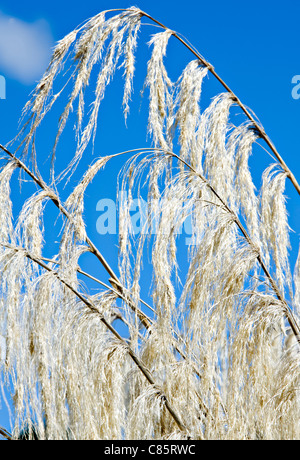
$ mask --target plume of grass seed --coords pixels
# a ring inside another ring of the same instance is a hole
[[[198,148],[204,150],[204,164],[203,166],[205,175],[215,190],[224,190],[224,184],[229,173],[230,178],[230,163],[225,162],[227,156],[226,149],[226,136],[228,128],[229,109],[234,103],[232,96],[228,93],[223,93],[213,98],[211,103],[202,115],[201,122],[198,131]]]
[[[172,106],[172,94],[173,84],[168,75],[163,61],[166,53],[168,42],[173,33],[170,29],[154,34],[149,43],[153,48],[152,54],[148,64],[146,80],[145,85],[149,87],[149,108],[148,131],[153,140],[154,147],[159,147],[168,151],[171,147],[165,135],[165,130],[167,123],[168,116]]]
[[[100,321],[98,316],[88,311],[83,306],[78,306],[76,311],[69,314],[63,339],[64,347],[68,352],[65,358],[67,371],[64,377],[67,389],[67,403],[71,409],[70,413],[69,426],[75,439],[121,439],[125,424],[125,413],[124,406],[126,374],[124,372],[127,359],[127,350],[109,336]],[[97,300],[102,311],[109,311],[114,299],[104,295]]]
[[[0,175],[0,220],[1,224],[0,229],[0,239],[1,243],[10,243],[13,238],[12,208],[10,182],[12,175],[16,168],[16,164],[13,162],[9,162],[1,168]]]
[[[129,103],[133,89],[133,81],[135,66],[135,57],[134,53],[136,49],[137,45],[137,38],[140,26],[140,17],[138,13],[133,19],[130,25],[128,33],[128,37],[125,44],[125,49],[124,53],[125,57],[121,67],[124,67],[124,75],[125,79],[123,101],[123,108],[125,119],[126,120],[130,109],[129,107]]]
[[[54,196],[51,192],[42,190],[42,191],[32,195],[24,204],[18,218],[18,221],[16,227],[16,233],[18,234],[18,238],[21,243],[20,245],[36,256],[41,256],[42,249],[44,241],[43,239],[44,227],[42,222],[42,218],[44,209],[44,202],[50,199]]]
[[[275,265],[276,278],[278,285],[282,292],[291,285],[291,277],[288,259],[288,252],[290,247],[288,219],[284,193],[285,189],[286,173],[273,169],[278,165],[271,165],[265,171],[263,175],[263,182],[261,190],[261,216],[262,224],[261,229],[262,241],[264,245],[264,253],[268,264],[271,255]]]
[[[281,324],[284,313],[281,305],[269,296],[260,294],[251,294],[246,302],[242,320],[234,338],[231,353],[229,372],[229,379],[232,389],[228,390],[227,405],[231,426],[229,435],[234,438],[240,438],[242,433],[249,439],[281,439],[280,431],[283,426],[279,420],[279,412],[276,407],[276,394],[280,385],[278,377],[284,370],[286,362],[283,358],[283,345]],[[242,409],[241,402],[246,403],[247,411]],[[297,373],[293,368],[292,372],[296,377]],[[240,345],[246,343],[245,348]]]
[[[10,264],[18,263],[18,280],[22,281],[22,288],[18,296],[14,290],[11,294],[16,302],[3,311],[7,328],[7,372],[11,372],[11,380],[14,393],[15,417],[15,436],[34,419],[36,431],[42,439],[65,439],[69,437],[76,439],[93,439],[120,438],[121,434],[122,395],[124,355],[128,352],[118,343],[113,343],[104,329],[99,317],[94,314],[94,319],[70,292],[66,291],[53,272],[38,276],[24,267],[16,257],[25,263],[25,254],[21,251],[15,252]],[[97,299],[98,309],[108,315],[116,296],[102,296]],[[10,278],[2,280],[2,289],[6,288],[6,298],[10,299],[11,282],[15,282],[10,272]],[[85,430],[80,423],[84,415],[86,419]],[[65,276],[71,282],[67,272]],[[99,425],[99,416],[103,423]]]
[[[83,214],[85,190],[110,156],[99,159],[88,170],[66,202],[69,214],[60,243],[58,272],[42,273],[22,251],[6,244],[17,236],[25,248],[41,257],[43,229],[40,221],[44,200],[56,197],[47,191],[32,195],[23,205],[15,235],[12,228],[10,203],[5,208],[5,201],[9,194],[9,181],[16,164],[10,163],[0,171],[0,187],[3,204],[1,236],[6,245],[0,251],[1,283],[0,316],[7,349],[5,365],[7,382],[11,382],[16,417],[15,434],[27,426],[33,435],[32,418],[42,439],[119,439],[123,437],[141,439],[164,439],[183,437],[167,410],[162,393],[175,406],[193,439],[282,439],[299,437],[299,352],[285,318],[287,306],[277,299],[265,278],[258,279],[258,246],[270,268],[274,261],[277,286],[283,291],[290,278],[288,263],[288,226],[284,195],[286,173],[269,168],[264,173],[261,195],[257,197],[248,162],[257,134],[247,122],[233,129],[229,117],[235,98],[229,93],[217,95],[202,115],[199,104],[203,79],[208,71],[195,60],[187,65],[177,83],[171,83],[164,62],[168,43],[173,32],[168,29],[152,37],[150,44],[153,48],[147,69],[146,84],[150,92],[148,128],[154,147],[159,147],[149,157],[134,156],[125,166],[121,190],[126,196],[121,208],[120,225],[120,278],[123,285],[133,289],[133,299],[138,299],[146,237],[144,231],[136,239],[132,232],[130,213],[136,190],[140,198],[143,184],[149,200],[145,222],[145,231],[156,223],[151,249],[153,316],[147,328],[139,329],[138,316],[123,299],[118,303],[116,292],[104,291],[92,297],[95,310],[88,309],[61,280],[67,279],[70,287],[81,285],[77,273],[78,259],[88,248],[80,243],[87,238]],[[123,104],[125,119],[128,115],[134,69],[134,56],[141,15],[138,9],[132,8],[107,20],[102,12],[57,44],[50,66],[26,108],[33,112],[28,122],[29,133],[24,142],[24,151],[35,150],[34,143],[37,128],[62,91],[52,94],[55,79],[74,48],[73,88],[59,122],[54,151],[77,100],[77,150],[61,180],[75,168],[90,142],[95,139],[101,102],[118,66],[124,69],[125,82]],[[101,320],[114,321],[116,308],[124,322],[130,343],[159,386],[150,385],[129,359],[126,342],[113,339]],[[178,254],[180,232],[187,217],[191,218],[192,234],[189,239],[187,274],[182,277]],[[181,160],[190,163],[205,179],[190,169],[187,163],[174,175],[168,152],[177,133]],[[85,92],[93,69],[98,69],[94,100],[85,125]],[[229,208],[244,219],[251,242],[240,233],[236,218]],[[299,297],[299,260],[294,275],[295,303]]]
[[[104,97],[105,89],[110,82],[116,69],[119,60],[124,50],[123,42],[125,34],[129,31],[130,35],[132,31],[131,24],[133,20],[136,26],[136,22],[140,17],[139,10],[126,14],[121,14],[118,16],[112,18],[109,23],[110,27],[109,33],[113,36],[107,48],[105,57],[103,59],[96,83],[95,96],[88,122],[83,130],[81,134],[79,143],[73,161],[74,165],[80,159],[91,138],[95,138],[97,126],[97,120],[101,101]],[[132,77],[132,72],[130,71],[127,75],[127,86]],[[129,96],[128,87],[125,93],[125,104]],[[126,57],[129,57],[128,52]]]
[[[66,207],[71,215],[72,223],[76,236],[79,241],[84,241],[86,236],[84,220],[83,216],[84,208],[84,194],[88,185],[91,183],[95,176],[105,165],[112,156],[107,156],[105,157],[101,157],[90,166],[79,183],[77,185],[66,201]],[[65,237],[66,240],[70,237]]]
[[[259,221],[258,199],[256,194],[256,190],[249,167],[249,158],[252,153],[252,148],[253,144],[257,138],[257,134],[245,124],[235,130],[238,134],[238,138],[233,140],[233,145],[237,142],[237,147],[235,159],[235,182],[236,194],[238,198],[241,214],[245,220],[248,232],[253,242],[259,247],[260,242]]]
[[[76,281],[77,260],[82,253],[89,250],[83,243],[86,239],[86,230],[84,220],[84,195],[87,187],[91,183],[95,176],[105,165],[111,156],[106,157],[101,157],[88,168],[83,177],[66,200],[66,208],[68,211],[69,215],[64,224],[63,233],[60,242],[60,249],[59,253],[60,265],[60,270],[64,267],[67,271],[70,268]]]
[[[5,329],[6,349],[5,374],[5,383],[9,389],[11,386],[16,421],[15,426],[16,430],[22,428],[22,424],[30,417],[31,411],[37,400],[37,395],[35,367],[29,353],[30,333],[30,328],[36,291],[34,281],[38,275],[37,269],[26,257],[24,252],[8,248],[2,253],[1,262],[0,260],[2,277],[1,284],[2,308],[0,314],[2,323]]]
[[[152,387],[147,387],[135,398],[130,408],[130,411],[128,415],[128,420],[126,436],[129,439],[138,439],[149,440],[154,439],[163,439],[162,422],[162,418],[167,417],[167,416],[164,412],[162,401],[158,394],[156,389]]]
[[[77,148],[73,158],[60,178],[63,179],[68,173],[74,169],[80,160],[91,139],[95,139],[100,104],[104,96],[105,90],[113,76],[121,56],[124,54],[124,62],[120,65],[125,68],[124,76],[125,82],[123,101],[125,118],[129,110],[129,101],[132,89],[132,80],[134,72],[134,49],[136,45],[137,35],[140,24],[140,10],[132,8],[106,19],[105,12],[98,14],[81,27],[74,30],[56,45],[48,68],[35,90],[32,97],[25,107],[23,113],[24,119],[29,113],[29,118],[24,124],[18,137],[28,129],[29,131],[20,143],[26,156],[30,151],[34,159],[35,151],[35,139],[37,129],[50,109],[72,79],[74,81],[74,85],[63,112],[60,117],[52,155],[54,161],[57,145],[74,106],[75,101],[78,100],[76,132],[77,132]],[[99,64],[98,74],[95,91],[95,98],[85,127],[83,127],[84,115],[84,92],[90,81],[92,70]],[[62,71],[71,56],[72,61],[69,70],[70,76],[60,90],[53,94],[54,81]]]
[[[197,134],[199,128],[201,117],[199,104],[202,90],[202,86],[203,80],[207,74],[208,70],[207,68],[200,65],[199,61],[195,60],[188,63],[176,85],[179,87],[177,97],[175,103],[178,107],[175,118],[176,118],[175,123],[179,130],[180,156],[201,172],[202,172],[202,157],[201,159],[202,150],[198,149]]]
[[[23,113],[23,117],[30,113],[29,119],[22,128],[21,133],[29,126],[29,132],[25,137],[21,144],[24,145],[23,149],[26,156],[29,152],[30,148],[33,155],[35,151],[35,137],[36,131],[46,114],[52,107],[55,102],[60,95],[62,90],[55,94],[52,93],[54,81],[62,69],[70,48],[77,36],[77,30],[75,29],[58,42],[55,48],[49,65],[47,70],[35,89],[31,98],[24,107]]]

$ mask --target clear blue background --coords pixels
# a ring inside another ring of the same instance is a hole
[[[292,98],[292,77],[300,74],[299,24],[300,2],[293,0],[280,1],[258,0],[243,2],[236,0],[195,1],[157,0],[141,1],[133,3],[169,27],[185,36],[215,68],[220,75],[243,102],[255,112],[278,150],[299,181],[300,177],[300,132],[299,128],[300,114],[300,101]],[[25,2],[2,0],[0,7],[2,13],[16,17],[29,23],[42,18],[48,22],[53,38],[53,44],[83,21],[103,10],[113,8],[126,8],[134,4],[126,0],[116,2],[99,0],[73,1],[53,0],[49,2],[30,0]],[[135,117],[139,112],[133,108],[127,131],[119,114],[120,99],[116,95],[118,86],[113,86],[110,95],[112,103],[103,106],[104,117],[98,130],[106,137],[99,145],[98,155],[114,153],[131,148],[143,146],[145,117],[141,111],[138,121]],[[6,77],[6,100],[0,100],[0,143],[5,144],[16,135],[21,111],[35,85],[24,85],[6,75],[1,67],[1,57],[0,53],[0,73]],[[102,237],[96,232],[97,211],[96,204],[99,199],[111,196],[114,181],[113,174],[114,164],[90,192],[86,212],[86,218],[89,234],[116,270],[117,241]],[[298,249],[300,226],[300,198],[288,182],[287,188],[288,202],[293,248],[290,260],[294,263]],[[178,43],[169,48],[174,68],[182,69],[187,55],[182,46]],[[4,406],[0,414],[0,425],[9,428],[7,413]],[[120,129],[111,129],[111,116],[120,124]],[[40,157],[44,162],[49,152],[40,152]],[[107,274],[97,272],[98,276],[107,282]],[[144,69],[137,72],[137,79],[143,76]],[[46,142],[47,132],[43,133],[42,143]],[[157,29],[149,28],[148,34],[155,33]],[[116,253],[111,247],[111,240],[115,243]],[[217,91],[222,91],[221,86],[216,86]],[[92,262],[84,261],[87,267]],[[141,102],[135,102],[137,108]],[[260,155],[265,156],[262,149]]]

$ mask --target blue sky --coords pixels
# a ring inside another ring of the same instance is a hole
[[[155,0],[142,0],[135,2],[125,0],[116,2],[99,0],[74,1],[54,0],[47,2],[29,0],[25,2],[2,0],[0,7],[0,74],[6,80],[6,99],[0,99],[0,143],[5,144],[16,135],[21,111],[37,81],[43,74],[55,43],[84,20],[103,10],[111,8],[124,8],[135,5],[186,37],[215,68],[215,69],[242,101],[256,113],[279,152],[295,175],[300,180],[300,133],[299,129],[300,113],[300,100],[292,97],[293,77],[300,74],[299,28],[300,2],[293,0],[282,2],[269,0],[245,2],[234,0],[197,1]],[[100,143],[97,155],[108,154],[145,145],[143,127],[145,120],[143,113],[133,110],[126,129],[118,113],[119,99],[114,85],[110,95],[113,102],[103,106],[104,115],[99,131],[107,136]],[[99,199],[111,197],[115,178],[112,174],[116,165],[109,166],[105,177],[90,190],[86,213],[89,234],[113,266],[117,252],[116,241],[103,238],[96,230],[97,214],[96,206]],[[290,224],[294,232],[292,236],[292,261],[296,257],[300,231],[300,198],[288,182],[287,189]],[[187,54],[178,42],[170,50],[175,75],[177,66],[180,72]],[[4,409],[0,414],[0,425],[8,427],[7,414]],[[120,129],[111,129],[110,115],[120,124]],[[46,150],[41,152],[39,158],[43,162],[48,156]],[[47,136],[44,132],[41,142],[46,145]],[[137,78],[143,75],[142,71],[137,70]],[[149,35],[158,29],[149,28]],[[141,104],[137,97],[136,108]],[[216,91],[222,91],[221,87],[216,86]],[[112,250],[110,242],[115,243]],[[261,149],[260,156],[265,155]],[[138,120],[133,117],[138,114]]]

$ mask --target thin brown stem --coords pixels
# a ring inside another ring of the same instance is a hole
[[[157,389],[157,393],[164,403],[168,411],[181,431],[188,433],[187,429],[161,389],[156,383],[151,373],[142,362],[128,344],[112,325],[107,321],[90,299],[87,298],[65,280],[55,271],[42,261],[24,249],[2,244],[3,246],[16,251],[22,251],[26,257],[43,268],[50,273],[51,273],[65,286],[82,302],[94,313],[96,313],[103,324],[126,349],[129,355],[142,373],[148,382]]]
[[[4,439],[12,441],[13,439],[12,435],[4,428],[2,427],[0,427],[0,437],[1,435]]]
[[[281,156],[271,140],[263,128],[254,118],[251,114],[249,110],[241,101],[232,90],[226,83],[217,73],[212,65],[207,61],[194,49],[182,38],[177,33],[173,31],[172,35],[178,40],[199,60],[201,64],[207,68],[210,72],[219,82],[231,95],[234,102],[238,105],[248,118],[259,135],[266,143],[271,150],[278,161],[282,168],[286,173],[299,195],[300,195],[300,186],[291,170],[289,168]],[[167,31],[169,29],[166,26],[145,12],[141,10],[141,15],[149,19]]]
[[[144,327],[149,331],[152,323],[149,317],[136,306],[107,262],[99,251],[88,237],[86,237],[86,242],[90,248],[91,252],[95,254],[98,259],[111,277],[109,280],[113,289],[130,307],[137,315]],[[70,215],[60,202],[59,198],[54,193],[41,178],[39,178],[20,160],[16,156],[3,146],[0,143],[0,148],[12,158],[20,168],[24,170],[43,190],[47,190],[52,198],[53,203],[57,206],[64,216],[68,218],[72,223],[72,218]],[[154,150],[163,151],[160,149],[147,149],[137,149],[125,151],[111,156],[113,157],[125,154],[130,152]],[[184,353],[175,345],[175,350],[185,359]],[[139,300],[151,309],[151,307],[141,299]],[[199,371],[195,368],[196,374],[200,377]],[[52,264],[56,261],[51,261]]]
[[[114,280],[110,280],[111,286],[109,286],[95,277],[84,271],[78,266],[77,272],[100,284],[113,292],[118,295],[121,299],[125,301],[137,315],[139,319],[149,333],[151,335],[151,326],[153,326],[153,321],[142,311],[134,304],[130,300],[130,298],[125,298],[124,294],[121,290],[122,286],[115,283]],[[185,360],[189,360],[188,356],[180,349],[178,345],[174,344],[174,350]],[[201,406],[203,410],[205,417],[208,413],[208,409],[202,398],[197,391],[197,396],[201,402]],[[190,362],[191,366],[197,377],[201,379],[201,375],[199,371],[193,362]],[[181,341],[185,345],[184,340],[173,330],[174,335],[177,342]],[[51,259],[45,258],[39,259],[54,264],[60,264],[56,261]],[[155,313],[155,311],[145,302],[140,299],[141,302]],[[128,326],[128,323],[121,317],[122,321]],[[222,404],[223,411],[226,415],[226,410]],[[193,358],[196,359],[194,355]]]
[[[2,145],[0,143],[0,148],[12,158],[16,162],[17,166],[24,170],[39,187],[45,191],[49,193],[49,196],[52,201],[59,210],[66,218],[72,222],[72,218],[69,213],[61,203],[58,196],[54,192],[43,180],[42,178],[38,177],[19,159],[15,155]],[[91,252],[96,256],[103,266],[108,273],[113,279],[118,280],[117,276],[102,254],[100,252],[95,245],[87,235],[85,243],[89,246]]]
[[[197,176],[204,182],[209,189],[214,195],[221,203],[225,211],[231,214],[234,222],[238,227],[244,237],[249,245],[254,249],[257,254],[257,260],[262,269],[266,276],[272,288],[278,299],[283,305],[286,317],[295,336],[300,346],[300,328],[282,293],[281,293],[279,289],[266,266],[263,260],[258,248],[255,246],[246,230],[239,219],[237,215],[233,212],[222,198],[207,180],[207,179],[198,172],[188,163],[173,152],[165,152],[166,154],[171,156],[177,159],[181,162],[187,167]]]

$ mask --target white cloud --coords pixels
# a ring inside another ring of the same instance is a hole
[[[17,18],[8,16],[0,12],[0,73],[4,76],[13,78],[24,84],[31,84],[39,80],[46,69],[50,59],[53,40],[49,25],[43,18],[30,24]]]

